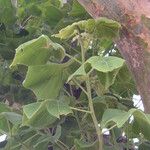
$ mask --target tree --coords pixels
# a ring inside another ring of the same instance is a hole
[[[116,41],[117,44],[120,51],[122,55],[125,59],[134,77],[139,92],[142,97],[143,102],[145,110],[145,112],[149,113],[150,111],[150,103],[149,98],[150,100],[149,86],[150,88],[149,79],[149,53],[150,43],[149,22],[149,17],[150,15],[149,11],[150,7],[150,3],[148,0],[130,1],[131,0],[126,1],[116,0],[118,1],[90,0],[86,1],[80,0],[78,0],[86,9],[91,15],[93,18],[97,18],[101,16],[104,16],[115,20],[120,22],[122,25],[122,27],[120,39]]]
[[[0,104],[0,134],[7,134],[7,141],[0,143],[0,147],[7,150],[48,150],[81,150],[90,149],[94,150],[135,149],[135,145],[142,149],[149,149],[150,131],[150,116],[138,109],[134,105],[132,99],[137,90],[133,79],[122,56],[126,59],[129,68],[133,74],[140,94],[145,98],[148,91],[143,85],[147,83],[145,79],[143,84],[141,81],[148,73],[144,64],[148,63],[143,56],[145,41],[148,39],[144,31],[139,37],[133,32],[131,32],[137,18],[142,14],[144,24],[142,29],[147,30],[147,18],[142,11],[133,19],[129,14],[122,13],[124,20],[120,17],[121,15],[113,11],[114,7],[119,11],[121,9],[128,10],[128,3],[122,3],[118,1],[119,6],[113,5],[109,10],[108,7],[114,1],[108,1],[107,5],[102,1],[80,1],[74,0],[64,3],[59,0],[34,0],[28,1],[24,0],[18,1],[4,0],[0,0],[0,53],[1,57],[0,76],[1,101]],[[138,144],[133,141],[134,137],[139,139]],[[106,135],[104,129],[108,130],[110,135]],[[103,17],[99,17],[101,11]],[[139,58],[142,62],[136,62]],[[90,18],[90,13],[94,18]],[[133,51],[128,50],[133,47]],[[83,8],[80,3],[85,6]],[[147,104],[144,98],[145,105]]]

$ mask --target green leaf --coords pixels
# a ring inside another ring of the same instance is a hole
[[[110,19],[109,19],[102,17],[96,20],[96,22],[95,28],[96,28],[94,33],[95,33],[98,38],[105,38],[112,39],[118,37],[120,28],[121,28],[121,25],[117,22]]]
[[[137,92],[136,87],[131,74],[129,70],[125,64],[124,64],[119,71],[116,77],[116,79],[114,83],[111,87],[111,88],[113,92],[113,93],[117,93],[123,97],[129,97],[127,96],[131,93],[132,96],[134,92],[135,95]]]
[[[24,106],[23,109],[23,111],[28,119],[32,118],[34,115],[35,113],[36,115],[36,113],[39,109],[41,105],[41,102],[35,102],[37,103],[32,103]]]
[[[45,100],[44,102],[42,102],[32,103],[24,106],[23,109],[23,119],[22,124],[27,126],[31,126],[39,128],[43,128],[47,126],[48,125],[50,125],[55,122],[57,118],[49,114],[49,113],[46,108],[47,108],[46,104],[47,104]]]
[[[49,47],[50,41],[48,37],[44,35],[43,35],[38,38],[27,42],[19,46],[16,50],[15,58],[14,59],[10,67],[14,66],[18,64],[21,64],[29,66],[32,65],[40,65],[45,64],[48,60],[48,59],[50,56],[50,51]]]
[[[11,111],[11,110],[6,104],[0,103],[0,133],[1,131],[9,134],[11,124],[12,125],[16,125],[21,124],[22,118],[22,116],[21,115]]]
[[[21,124],[22,119],[22,115],[18,114],[14,112],[4,112],[0,114],[0,116],[2,116],[7,120],[11,122],[12,124],[16,125]]]
[[[59,33],[54,35],[56,37],[63,39],[68,39],[76,35],[77,31],[76,31],[77,29],[82,30],[79,32],[83,32],[92,33],[98,38],[105,38],[112,39],[118,37],[121,26],[118,22],[105,18],[101,17],[101,18],[94,20],[95,19],[90,19],[77,22],[73,23],[73,24],[66,27],[59,31]]]
[[[73,25],[70,25],[65,28],[61,29],[58,34],[54,34],[53,36],[61,39],[68,39],[73,36],[77,33],[75,29],[77,28],[74,26],[75,22]]]
[[[105,73],[101,72],[97,72],[98,78],[101,84],[104,88],[105,92],[107,91],[110,86],[114,84],[116,77],[120,69],[121,68],[117,69],[116,69],[110,72]]]
[[[51,51],[50,55],[50,59],[54,60],[55,61],[60,61],[60,62],[64,59],[65,55],[65,50],[60,44],[56,43],[52,43],[53,49]]]
[[[102,53],[100,52],[105,51],[105,53],[111,50],[113,45],[113,41],[111,39],[103,38],[101,39],[100,40],[98,45],[99,47],[99,52]]]
[[[70,75],[67,82],[69,82],[75,75],[75,77],[82,76],[86,76],[87,72],[86,74],[84,65],[82,65],[71,75]]]
[[[68,81],[69,81],[74,77],[82,76],[86,76],[87,72],[88,72],[92,69],[94,69],[98,71],[104,73],[108,73],[109,75],[109,71],[111,75],[111,72],[123,66],[124,62],[124,60],[120,58],[112,56],[104,57],[98,56],[94,56],[90,58],[82,65],[71,75],[69,76]],[[113,81],[115,77],[114,75],[114,78],[109,80],[112,80],[108,82],[112,82],[110,83],[106,83],[110,85],[109,86],[113,84]],[[86,79],[85,77],[84,79]]]
[[[52,115],[58,118],[60,118],[61,115],[66,115],[70,113],[72,113],[72,111],[69,106],[67,102],[63,100],[64,101],[60,100],[52,100],[48,102],[47,107],[48,112]]]
[[[131,109],[127,112],[122,110],[114,109],[107,109],[104,113],[102,120],[102,124],[101,122],[102,128],[107,127],[111,125],[116,124],[117,127],[119,128],[123,127],[124,124],[128,121],[132,114],[134,118],[133,123],[133,132],[136,132],[138,134],[142,133],[146,139],[150,140],[150,133],[146,131],[149,131],[150,129],[150,120],[148,115],[144,114],[145,113],[137,109]]]
[[[59,94],[61,88],[63,84],[63,74],[64,68],[63,64],[55,64],[51,63],[46,65],[30,66],[28,67],[28,71],[25,79],[23,83],[24,87],[28,88],[33,90],[33,91],[36,95],[39,100],[48,99],[50,99],[57,98],[57,97]]]
[[[0,0],[0,22],[6,24],[4,23],[9,24],[10,24],[14,22],[15,20],[15,9],[12,5],[11,0]]]
[[[73,23],[72,25],[68,25],[68,26],[60,30],[58,34],[54,34],[53,36],[63,39],[68,39],[76,35],[77,33],[77,29],[79,28],[81,30],[87,31],[88,33],[92,33],[94,30],[95,20],[93,19],[87,19],[89,20],[84,20],[77,22]]]
[[[53,144],[55,144],[57,142],[61,135],[61,127],[59,124],[57,127],[54,135],[48,134],[44,134],[37,139],[39,140],[37,140],[35,145],[33,147],[37,150],[38,150],[45,149],[43,150],[47,149],[48,145],[49,141],[50,142]],[[46,145],[47,147],[46,148],[42,148]]]
[[[8,133],[9,131],[8,122],[5,118],[5,117],[1,115],[2,113],[11,111],[9,107],[5,104],[4,103],[0,103],[0,133],[3,132],[4,132]]]
[[[150,141],[150,132],[146,132],[149,131],[150,131],[150,116],[149,118],[150,115],[149,114],[139,113],[137,110],[134,114],[133,130],[133,132],[137,134],[142,133],[146,139]]]
[[[52,27],[52,28],[56,26],[58,23],[63,17],[63,13],[60,11],[62,10],[60,10],[56,7],[52,5],[49,6],[47,5],[44,10],[43,15],[43,17],[46,22],[47,24],[48,22],[48,25]]]
[[[124,60],[120,58],[112,56],[104,57],[98,56],[94,56],[90,58],[86,61],[86,63],[90,63],[92,68],[98,71],[106,73],[106,72],[110,72],[114,70],[115,69],[122,67],[124,63]]]
[[[5,104],[1,102],[0,102],[0,113],[4,112],[8,112],[12,110],[8,107],[9,106]]]
[[[55,135],[53,136],[52,137],[53,142],[57,142],[58,140],[61,136],[61,126],[59,124],[56,129]]]
[[[71,16],[76,17],[80,16],[80,17],[84,15],[86,15],[86,11],[85,10],[80,4],[78,1],[74,0],[73,2],[72,9],[69,14]]]
[[[6,62],[4,62],[3,65],[0,65],[0,81],[1,85],[7,86],[8,85],[15,83],[15,81],[13,77],[12,76],[12,71],[8,68],[9,64]]]
[[[46,64],[48,60],[52,59],[54,61],[62,61],[65,55],[65,51],[63,47],[60,44],[52,42],[46,35],[43,35],[38,38],[27,42],[19,46],[16,50],[15,58],[14,59],[10,67],[14,66],[18,64],[21,64],[29,66],[32,65],[39,65]]]
[[[111,123],[115,123],[118,128],[120,128],[127,122],[131,115],[131,114],[132,113],[121,110],[115,109],[107,109],[104,113],[102,119],[102,128],[108,127]]]

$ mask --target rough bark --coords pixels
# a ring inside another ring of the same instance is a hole
[[[133,0],[135,1],[129,0],[78,0],[80,4],[84,7],[93,18],[103,17],[107,17],[114,20],[118,21],[122,24],[122,28],[120,38],[116,41],[117,45],[129,68],[132,73],[136,83],[137,87],[138,90],[142,98],[145,110],[146,113],[150,113],[150,18],[150,0]]]

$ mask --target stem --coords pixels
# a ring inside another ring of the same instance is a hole
[[[103,150],[103,142],[102,133],[99,126],[98,127],[98,122],[96,117],[94,109],[93,102],[91,95],[91,90],[89,77],[88,75],[86,83],[88,96],[89,106],[91,112],[91,116],[95,127],[98,138],[99,146],[99,150]]]
[[[65,55],[70,58],[74,60],[80,64],[82,64],[79,60],[72,56],[66,53]]]
[[[98,139],[99,146],[99,150],[103,150],[103,142],[102,133],[100,127],[99,128],[98,123],[95,113],[93,103],[91,90],[90,79],[88,73],[87,75],[86,82],[87,92],[87,96],[89,103],[89,107],[91,114],[92,119],[94,124]],[[78,29],[79,38],[78,39],[81,47],[82,63],[83,65],[85,62],[85,50],[83,44],[82,38],[80,33]]]
[[[79,43],[81,47],[81,54],[82,60],[82,64],[84,64],[85,60],[85,50],[83,44],[82,38],[80,33],[79,32],[78,30],[79,37],[78,40],[79,38]]]
[[[58,143],[64,147],[65,149],[69,150],[68,146],[61,141],[59,140],[56,142]]]
[[[73,79],[73,81],[85,94],[88,95],[87,91],[78,83],[79,82],[75,80],[77,79]]]
[[[12,136],[12,132],[9,121],[7,119],[7,125],[9,130],[10,136],[11,138]]]
[[[74,110],[86,113],[90,113],[91,115],[91,112],[86,110],[76,108],[72,107],[69,107],[73,110]]]

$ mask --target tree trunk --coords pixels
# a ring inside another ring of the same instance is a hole
[[[133,0],[135,1],[127,0],[124,1],[120,0],[78,0],[78,1],[87,11],[93,18],[104,17],[106,17],[117,21],[121,23],[122,24],[122,28],[120,36],[120,38],[115,41],[120,51],[120,52],[126,61],[127,64],[133,76],[136,83],[137,88],[142,98],[145,110],[146,113],[150,113],[150,26],[147,26],[147,24],[143,23],[143,18],[149,19],[150,15],[150,1],[148,0]]]

